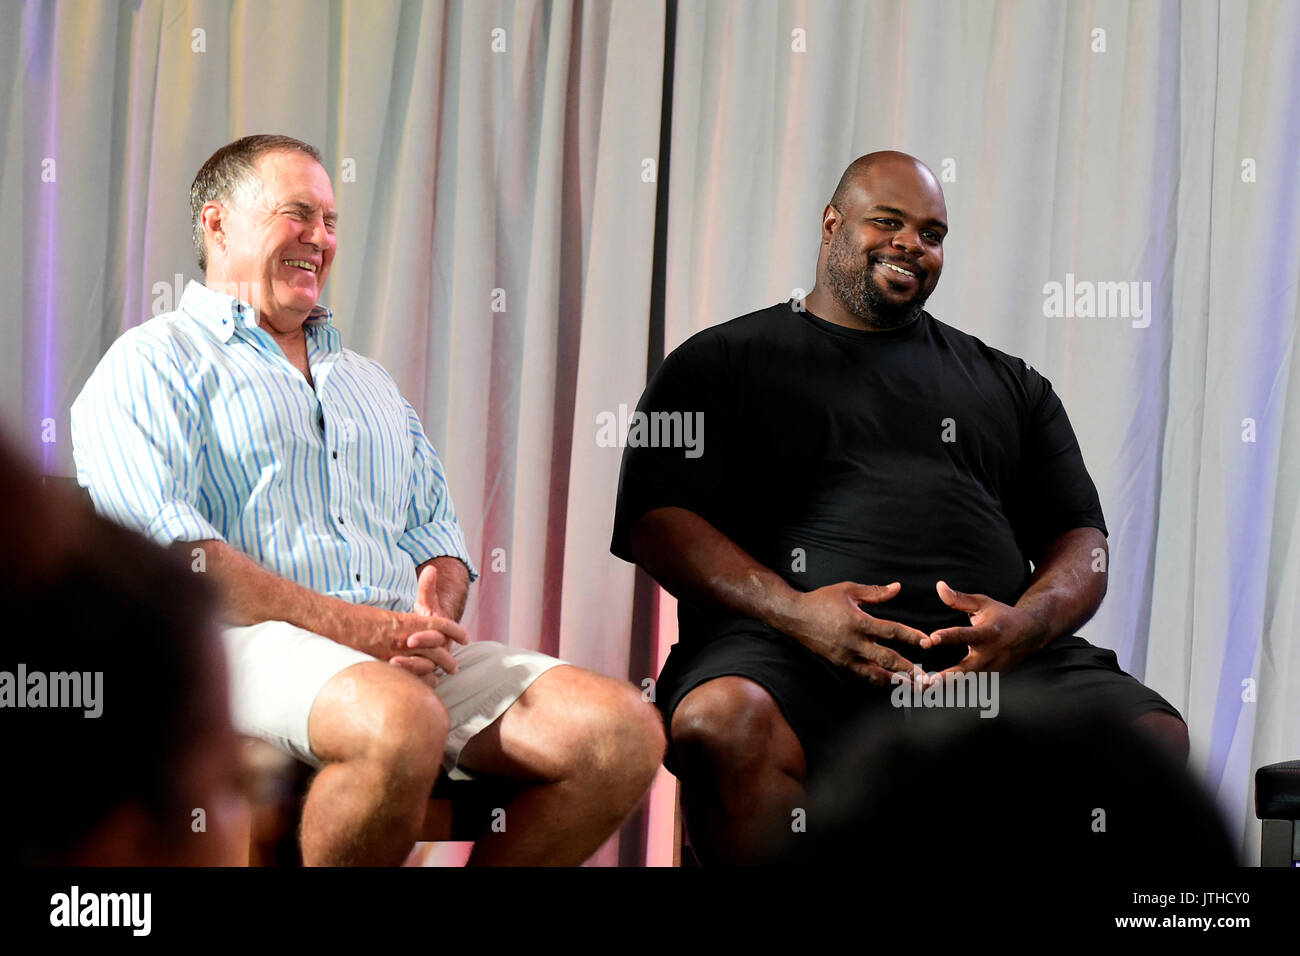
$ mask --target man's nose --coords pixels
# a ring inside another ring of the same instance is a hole
[[[913,255],[919,255],[923,250],[918,231],[904,228],[897,231],[892,240],[892,245]]]
[[[319,216],[313,219],[305,226],[302,238],[305,243],[315,246],[319,250],[325,248],[329,243],[329,233],[323,218]]]

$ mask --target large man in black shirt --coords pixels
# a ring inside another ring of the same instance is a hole
[[[1025,363],[935,319],[921,308],[941,275],[947,214],[940,185],[930,169],[906,154],[881,151],[850,164],[823,214],[815,287],[803,303],[787,302],[702,331],[670,354],[647,388],[637,412],[663,427],[678,413],[704,426],[692,449],[628,438],[611,550],[643,567],[679,599],[679,638],[658,681],[656,698],[670,727],[669,767],[680,777],[691,838],[703,861],[742,862],[763,856],[768,826],[803,804],[805,785],[836,756],[836,736],[867,703],[915,681],[916,692],[954,673],[1033,673],[1066,696],[1115,710],[1186,758],[1187,728],[1173,706],[1119,669],[1114,655],[1073,635],[1095,612],[1105,594],[1106,530],[1097,494],[1064,409],[1049,382]]]

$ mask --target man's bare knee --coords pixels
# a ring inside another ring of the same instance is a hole
[[[738,676],[728,676],[705,682],[689,692],[674,711],[670,730],[673,746],[687,765],[699,762],[735,769],[769,764],[795,776],[803,776],[804,756],[797,737],[769,693],[754,681]]]
[[[574,715],[570,746],[564,760],[566,777],[582,777],[605,793],[609,809],[617,815],[625,813],[640,800],[662,764],[666,744],[662,718],[656,707],[643,699],[639,690],[626,682],[575,669],[570,676],[589,698],[592,704]]]
[[[662,762],[666,745],[663,721],[657,709],[642,698],[638,690],[622,682],[614,682],[607,696],[606,741],[599,765],[648,787]]]
[[[376,661],[356,664],[335,675],[318,694],[309,718],[309,737],[313,752],[327,763],[362,759],[376,762],[392,772],[410,776],[436,776],[450,725],[445,708],[430,688],[414,676],[394,666]]]

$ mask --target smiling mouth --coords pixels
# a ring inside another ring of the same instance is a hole
[[[917,279],[917,275],[913,272],[884,260],[878,260],[879,264],[896,273],[901,277],[914,280]]]
[[[314,274],[319,270],[316,265],[310,262],[304,260],[290,259],[286,259],[281,261],[287,265],[308,271]]]

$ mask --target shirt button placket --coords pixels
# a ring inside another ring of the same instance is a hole
[[[339,449],[347,454],[356,441],[356,423],[346,415],[338,420],[338,431],[335,437],[334,446],[331,454],[334,460],[339,460]],[[341,528],[346,527],[344,515],[344,504],[354,497],[355,491],[352,487],[351,477],[346,468],[341,468],[337,475],[336,484],[338,507],[337,520]],[[349,568],[355,583],[361,583],[361,573],[356,563],[357,549],[349,546]],[[342,532],[345,542],[351,543],[346,532]]]

